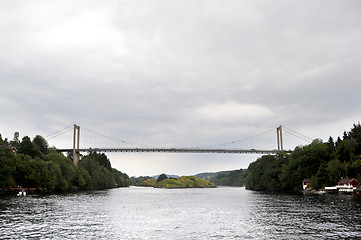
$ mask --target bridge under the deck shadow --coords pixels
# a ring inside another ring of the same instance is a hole
[[[133,153],[137,152],[143,153],[147,152],[148,153],[160,152],[167,153],[209,153],[232,154],[275,154],[281,151],[288,152],[284,150],[283,139],[283,131],[284,127],[280,126],[276,128],[277,136],[277,149],[247,149],[227,148],[223,148],[212,146],[203,148],[195,147],[180,148],[154,147],[122,147],[112,148],[96,147],[80,148],[80,126],[74,124],[67,131],[73,130],[73,148],[68,148],[56,149],[56,151],[61,152],[68,152],[73,154],[73,164],[76,166],[79,162],[79,152],[128,152]],[[311,139],[303,135],[289,129],[285,128],[287,132],[293,135],[306,141],[311,141]],[[48,136],[51,136],[50,139],[58,136],[64,133],[64,131],[60,130]],[[106,138],[110,138],[106,136],[85,128],[82,128],[88,131]],[[231,143],[234,143],[242,140],[232,141]],[[122,143],[126,141],[121,140]],[[255,136],[261,135],[260,133]],[[270,129],[273,131],[276,129]]]

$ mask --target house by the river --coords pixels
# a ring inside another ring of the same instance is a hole
[[[302,181],[302,185],[304,190],[308,187],[309,187],[311,183],[311,179],[305,179]]]
[[[342,179],[339,181],[337,186],[329,187],[325,187],[325,190],[329,192],[349,193],[353,193],[356,192],[358,184],[358,182],[356,179],[352,178],[344,178],[346,179]]]

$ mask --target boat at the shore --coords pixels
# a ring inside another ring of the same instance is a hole
[[[8,193],[13,194],[17,193],[15,194],[18,196],[25,196],[29,193],[34,193],[36,192],[36,188],[31,188],[15,187],[11,187],[8,189]]]
[[[26,196],[26,191],[22,190],[18,192],[17,196]]]

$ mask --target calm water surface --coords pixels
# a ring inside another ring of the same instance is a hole
[[[248,191],[242,188],[188,189],[166,190],[162,189],[130,187],[104,191],[57,195],[33,195],[25,197],[0,197],[0,239],[361,239],[361,200],[354,196],[339,195],[306,196],[270,194]]]

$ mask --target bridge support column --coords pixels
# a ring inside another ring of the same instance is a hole
[[[80,130],[80,126],[78,126],[75,124],[74,123],[74,127],[73,142],[73,165],[76,166],[78,165],[79,161],[79,142]]]
[[[277,129],[277,137],[278,151],[283,151],[283,141],[282,130],[282,126],[279,126]]]

